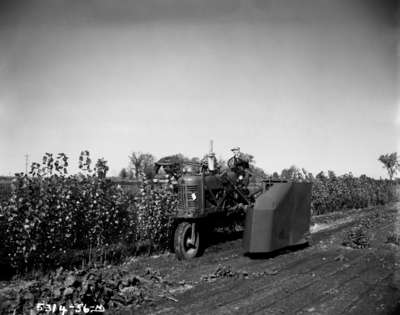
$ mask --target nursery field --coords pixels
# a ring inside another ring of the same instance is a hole
[[[126,181],[116,182],[106,176],[108,169],[106,161],[100,158],[92,168],[88,151],[83,151],[79,159],[80,174],[67,175],[68,159],[62,152],[55,158],[49,152],[44,156],[42,164],[33,163],[29,174],[19,173],[12,180],[12,189],[0,204],[0,314],[45,314],[106,313],[110,314],[157,313],[230,313],[291,314],[298,313],[333,314],[346,313],[387,314],[396,310],[398,298],[398,248],[400,241],[398,186],[395,181],[373,179],[366,176],[354,177],[351,173],[337,176],[333,172],[313,174],[297,171],[290,176],[281,176],[285,180],[311,183],[312,244],[308,247],[286,249],[267,255],[250,258],[242,254],[243,208],[233,222],[228,212],[223,226],[218,226],[208,232],[204,256],[186,261],[178,261],[170,251],[176,223],[174,218],[179,196],[172,185],[160,186],[146,179],[132,183]]]
[[[398,203],[392,203],[385,206],[373,207],[367,209],[338,212],[314,217],[312,227],[312,243],[309,247],[287,249],[270,255],[247,257],[242,254],[240,231],[228,234],[215,231],[213,237],[214,241],[206,250],[202,257],[188,261],[177,261],[174,255],[170,253],[145,257],[134,257],[122,264],[93,268],[84,268],[71,272],[61,269],[36,279],[1,282],[0,295],[3,314],[19,305],[22,314],[31,310],[31,314],[39,314],[35,311],[38,301],[58,306],[69,294],[71,303],[79,291],[93,284],[96,292],[110,307],[104,314],[316,314],[396,314],[400,310],[398,302],[400,298],[400,241],[397,235],[400,216]]]

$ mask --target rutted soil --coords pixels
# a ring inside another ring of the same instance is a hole
[[[175,262],[173,256],[159,257],[156,261],[159,269],[173,281],[183,281],[192,287],[184,292],[174,295],[177,301],[163,300],[154,305],[144,307],[134,313],[180,314],[301,314],[395,314],[400,300],[400,282],[399,263],[400,253],[398,245],[387,243],[388,235],[394,232],[398,214],[398,203],[390,206],[330,214],[313,218],[312,235],[312,245],[306,248],[298,248],[253,258],[245,257],[241,251],[241,239],[234,240],[211,246],[200,259],[188,262]],[[364,230],[369,242],[369,247],[362,249],[355,249],[343,246],[342,242],[351,229],[358,226]]]
[[[287,249],[267,255],[248,257],[243,255],[241,245],[241,232],[236,232],[229,235],[218,233],[213,234],[213,243],[206,250],[203,256],[189,261],[177,261],[172,253],[157,256],[134,258],[122,265],[96,269],[94,277],[109,291],[110,297],[106,301],[111,310],[106,310],[106,314],[305,314],[397,314],[400,310],[400,274],[399,269],[400,248],[394,236],[400,231],[399,222],[400,217],[399,204],[360,210],[334,213],[312,218],[312,246]],[[74,275],[74,279],[67,280],[68,272],[60,270],[55,274],[50,275],[48,281],[60,277],[60,295],[64,297],[67,286],[65,282],[75,280],[74,285],[80,288],[88,287],[90,270],[81,271],[81,276]],[[42,279],[28,282],[13,282],[0,284],[0,298],[14,297],[23,285],[27,288],[46,283]],[[357,233],[361,233],[364,242],[362,248],[344,246],[342,241],[350,236],[355,245],[360,245]]]

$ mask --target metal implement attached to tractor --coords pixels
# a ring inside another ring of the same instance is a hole
[[[285,247],[307,243],[309,238],[311,191],[311,183],[273,183],[269,188],[256,199],[254,205],[247,210],[243,242],[244,251],[247,253],[263,253],[270,252]]]
[[[255,188],[243,184],[243,177],[232,170],[220,171],[215,164],[216,160],[211,145],[210,152],[206,160],[199,164],[193,163],[184,166],[177,181],[178,203],[174,219],[175,225],[173,248],[178,259],[188,259],[193,258],[201,254],[203,248],[203,241],[216,221],[223,222],[231,213],[246,213],[246,218],[243,245],[245,253],[265,253],[289,246],[308,242],[310,217],[311,183],[295,183],[279,181],[263,180]],[[159,162],[158,166],[171,167],[168,163]]]

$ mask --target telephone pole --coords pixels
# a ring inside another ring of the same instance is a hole
[[[28,168],[29,154],[25,154],[25,174],[28,174]]]

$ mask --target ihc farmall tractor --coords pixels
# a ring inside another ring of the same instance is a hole
[[[178,259],[191,259],[201,254],[204,247],[204,240],[208,238],[212,229],[216,223],[226,220],[233,214],[245,213],[246,218],[243,242],[244,252],[249,253],[262,253],[274,251],[280,248],[308,242],[310,217],[311,184],[267,180],[261,181],[257,187],[250,187],[243,180],[243,176],[233,169],[221,171],[216,167],[216,160],[211,148],[206,160],[201,163],[187,163],[177,177],[178,204],[175,215],[175,230],[173,234],[173,248]],[[173,162],[157,162],[155,165],[174,168]]]

